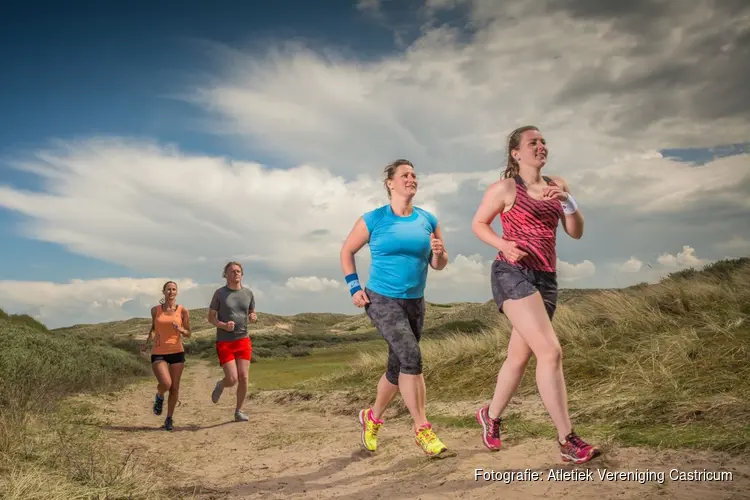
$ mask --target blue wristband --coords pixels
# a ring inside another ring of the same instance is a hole
[[[350,294],[353,296],[357,292],[361,290],[361,288],[358,277],[357,273],[352,273],[345,277],[346,282],[349,288]]]

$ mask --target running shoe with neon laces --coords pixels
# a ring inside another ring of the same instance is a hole
[[[415,437],[415,442],[428,456],[435,457],[444,456],[448,450],[446,447],[433,431],[430,423],[425,423],[418,430]]]
[[[377,436],[380,429],[383,424],[383,420],[378,420],[373,417],[371,408],[364,409],[359,412],[359,421],[361,425],[361,438],[362,446],[367,450],[375,453],[377,445]]]
[[[155,415],[161,415],[163,410],[163,406],[164,398],[157,393],[154,400],[153,407],[153,411]]]
[[[500,417],[493,419],[490,418],[489,413],[489,407],[485,406],[476,412],[476,418],[478,422],[482,427],[482,441],[487,448],[492,451],[496,451],[500,449],[502,445],[500,435],[501,437],[501,430],[502,420]]]
[[[565,444],[560,444],[561,459],[565,462],[572,462],[575,464],[582,464],[600,455],[600,450],[581,439],[575,432],[571,432],[566,438]]]

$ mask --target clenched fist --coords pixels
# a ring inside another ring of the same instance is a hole
[[[558,186],[547,186],[543,188],[543,195],[545,200],[557,199],[561,202],[567,201],[568,197],[568,193]]]
[[[431,249],[434,255],[438,257],[442,255],[444,251],[444,247],[443,242],[441,239],[435,237],[433,232],[431,236]]]

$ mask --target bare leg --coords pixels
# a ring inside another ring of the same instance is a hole
[[[237,365],[235,360],[231,360],[221,366],[225,375],[222,381],[224,388],[232,387],[237,384],[238,378],[238,370]]]
[[[178,363],[176,364],[169,365],[169,374],[171,378],[171,386],[169,392],[167,416],[172,418],[176,404],[179,398],[179,390],[181,377],[184,367],[184,363]]]
[[[573,429],[569,417],[567,403],[567,394],[562,365],[562,353],[561,348],[542,300],[541,296],[538,292],[522,299],[506,301],[503,306],[504,312],[513,325],[515,330],[521,335],[537,358],[536,379],[541,398],[557,430],[560,442],[564,442],[566,437]]]
[[[243,405],[247,394],[249,369],[250,361],[241,358],[236,360],[236,370],[238,383],[236,396],[237,398],[236,411],[239,411]]]
[[[409,410],[414,422],[414,429],[416,433],[418,428],[427,423],[426,412],[426,394],[423,374],[415,375],[401,373],[399,376],[399,387],[406,406]]]
[[[373,417],[380,420],[383,414],[388,406],[399,391],[399,386],[395,385],[388,381],[384,374],[380,379],[377,388],[377,393],[375,402],[372,408]]]
[[[152,370],[157,380],[157,393],[163,398],[164,394],[170,389],[172,383],[169,370],[165,361],[157,361],[152,364]]]
[[[503,412],[520,384],[532,352],[531,348],[515,328],[511,332],[506,359],[501,367],[497,376],[496,386],[492,401],[489,407],[489,416],[493,419],[499,417]]]

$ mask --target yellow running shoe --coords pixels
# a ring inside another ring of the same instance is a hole
[[[447,452],[447,448],[437,436],[432,429],[430,423],[426,423],[419,428],[415,438],[416,444],[429,456],[434,457],[441,456]]]
[[[383,423],[383,420],[375,420],[373,416],[370,408],[364,409],[359,412],[359,421],[362,427],[361,438],[362,444],[365,449],[371,452],[376,451],[377,443],[377,435]]]

